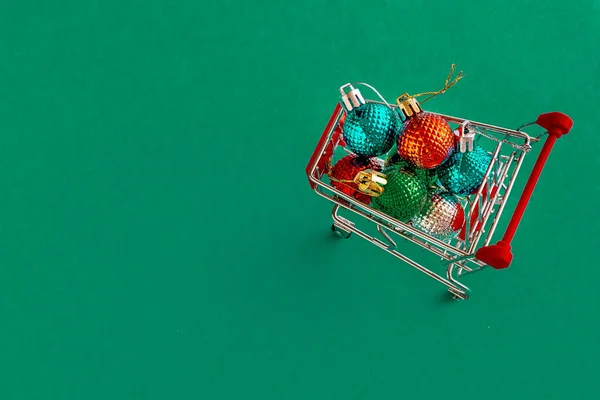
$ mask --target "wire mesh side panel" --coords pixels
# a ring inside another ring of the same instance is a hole
[[[525,133],[473,122],[476,134],[476,143],[484,148],[491,156],[491,161],[486,172],[482,183],[476,192],[463,201],[463,206],[465,210],[465,221],[466,225],[464,238],[455,238],[453,242],[454,246],[472,255],[478,248],[489,244],[498,224],[526,154],[531,149],[530,144],[531,138]],[[460,123],[461,119],[441,115],[452,125]]]

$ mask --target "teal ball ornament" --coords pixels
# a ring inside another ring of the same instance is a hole
[[[357,107],[348,112],[342,130],[342,135],[347,149],[359,156],[376,157],[384,154],[392,148],[401,129],[402,123],[397,113],[386,105],[379,103],[368,102]]]
[[[492,156],[484,149],[477,144],[472,151],[463,153],[456,151],[446,162],[436,169],[437,175],[440,183],[445,189],[454,194],[459,195],[468,195],[477,191],[483,180],[486,172],[492,160]]]

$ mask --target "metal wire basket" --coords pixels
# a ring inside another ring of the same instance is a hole
[[[512,259],[510,243],[545,162],[556,139],[570,130],[573,121],[567,116],[556,112],[540,115],[535,122],[526,124],[515,130],[441,114],[433,113],[445,119],[454,129],[468,122],[475,133],[475,140],[489,152],[491,160],[482,183],[475,194],[462,198],[461,202],[465,213],[465,223],[462,234],[450,239],[442,240],[418,229],[410,223],[404,223],[363,203],[332,186],[327,177],[326,170],[337,150],[350,153],[343,145],[340,121],[346,112],[338,102],[306,168],[309,183],[316,193],[334,204],[332,212],[332,230],[341,237],[348,238],[353,233],[359,236],[446,286],[455,299],[467,299],[471,290],[459,280],[465,275],[479,271],[489,266],[497,269],[506,268]],[[496,244],[491,243],[526,155],[532,150],[532,146],[545,137],[546,141],[500,242]],[[419,246],[439,257],[441,262],[428,268],[401,252],[399,240]],[[535,123],[543,127],[546,131],[535,137],[526,133],[521,129]],[[356,221],[360,219],[368,221],[370,226],[377,229],[372,234],[358,228]],[[364,100],[368,102],[380,102],[396,109],[396,105],[388,103],[381,96],[380,100]],[[377,161],[383,165],[384,160],[378,157]]]

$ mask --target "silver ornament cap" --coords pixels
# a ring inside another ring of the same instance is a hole
[[[350,84],[347,84],[339,88],[342,95],[341,99],[342,99],[341,103],[346,112],[349,112],[358,107],[362,105],[367,104],[359,89],[355,88]],[[347,92],[345,91],[346,87],[347,88],[351,89]]]

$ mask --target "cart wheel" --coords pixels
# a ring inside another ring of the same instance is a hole
[[[453,288],[448,288],[448,290],[451,294],[454,300],[465,300],[469,298],[469,294],[467,292],[463,291]]]
[[[331,229],[336,235],[344,239],[346,239],[350,238],[351,234],[351,232],[348,232],[332,224]]]

